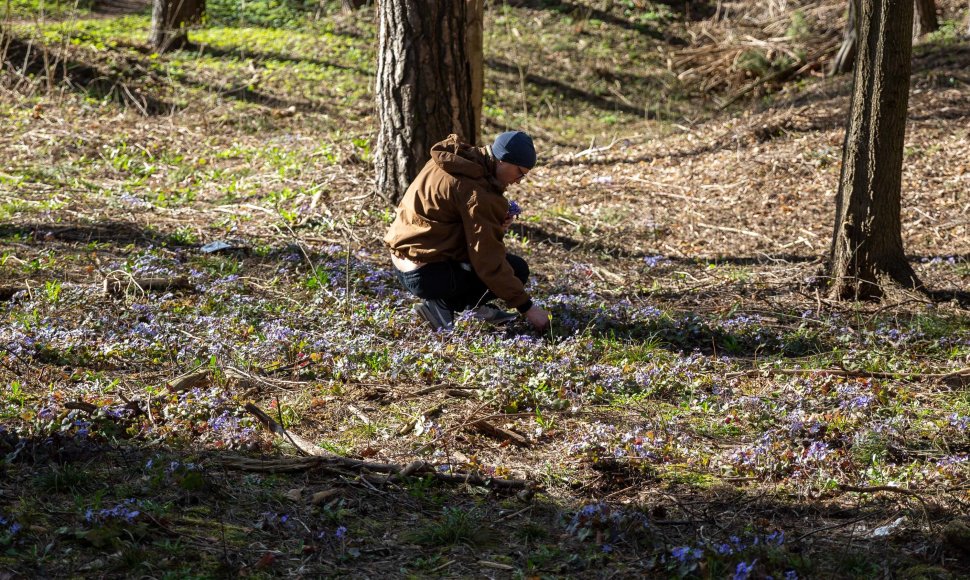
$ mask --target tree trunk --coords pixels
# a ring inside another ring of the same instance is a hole
[[[843,41],[838,51],[831,64],[828,75],[833,76],[844,74],[851,71],[855,60],[858,35],[858,15],[860,11],[861,4],[861,0],[849,0],[847,22],[843,34]]]
[[[484,31],[483,27],[484,13],[484,0],[467,0],[468,4],[466,16],[466,52],[471,70],[472,95],[471,104],[473,111],[472,121],[477,134],[480,130],[482,121],[482,112],[484,85],[484,72],[483,47]]]
[[[149,43],[152,49],[160,53],[170,50],[182,48],[188,44],[187,27],[200,21],[205,9],[205,0],[153,0],[151,29],[149,39]]]
[[[881,297],[894,284],[916,289],[922,285],[906,259],[903,249],[900,218],[902,165],[911,65],[913,10],[913,0],[866,0],[860,13],[859,39],[850,112],[845,136],[840,184],[836,201],[836,217],[829,262],[832,298],[860,299]]]
[[[935,0],[915,0],[915,6],[917,17],[914,23],[914,37],[918,38],[925,34],[938,30],[938,22],[936,10]]]
[[[482,63],[482,54],[469,54],[467,11],[471,9],[472,0],[460,2],[424,2],[417,0],[385,0],[378,3],[378,59],[376,92],[379,127],[375,151],[377,193],[390,202],[395,204],[428,158],[430,146],[454,132],[464,141],[475,144],[479,136],[474,114],[480,103],[474,103],[473,62]]]

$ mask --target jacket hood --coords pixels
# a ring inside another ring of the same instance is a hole
[[[431,157],[442,170],[455,177],[468,177],[474,179],[481,179],[492,175],[494,162],[479,148],[461,142],[456,134],[452,134],[447,138],[431,147]]]

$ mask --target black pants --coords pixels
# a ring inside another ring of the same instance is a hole
[[[419,298],[436,302],[440,305],[452,311],[461,311],[476,307],[497,298],[478,277],[468,264],[459,262],[435,262],[409,272],[396,271],[398,279],[407,290]],[[529,268],[525,260],[515,255],[507,254],[506,258],[516,276],[525,284],[529,275]]]

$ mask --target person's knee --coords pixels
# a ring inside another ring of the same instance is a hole
[[[513,270],[516,277],[521,280],[524,285],[529,278],[530,272],[527,262],[522,258],[511,254],[507,254],[507,260]]]

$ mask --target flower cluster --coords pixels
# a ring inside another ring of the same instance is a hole
[[[700,567],[702,560],[712,558],[731,561],[735,557],[751,555],[752,551],[779,548],[784,544],[785,536],[782,531],[774,531],[767,534],[756,534],[745,539],[734,535],[728,537],[726,541],[720,542],[703,541],[696,545],[685,545],[673,547],[659,558],[660,563],[666,565],[668,570],[675,571],[681,576],[689,575]],[[747,580],[756,569],[758,558],[749,561],[741,560],[733,565],[730,577],[734,580]],[[784,571],[783,579],[788,580],[798,580],[798,573],[793,569],[789,568]],[[765,574],[763,578],[774,578]]]
[[[967,432],[970,427],[970,416],[963,416],[956,413],[953,413],[947,417],[948,424],[960,432]]]
[[[619,510],[604,503],[592,503],[584,506],[574,514],[566,527],[566,531],[580,540],[584,540],[592,536],[602,545],[604,552],[612,552],[614,543],[626,533],[640,532],[648,528],[649,524],[647,517],[640,512]]]
[[[0,515],[0,545],[11,542],[23,529],[21,524],[2,515]]]
[[[142,512],[138,508],[141,502],[133,498],[129,498],[111,508],[99,509],[90,508],[86,509],[84,517],[85,521],[90,525],[102,525],[110,522],[133,523]]]

